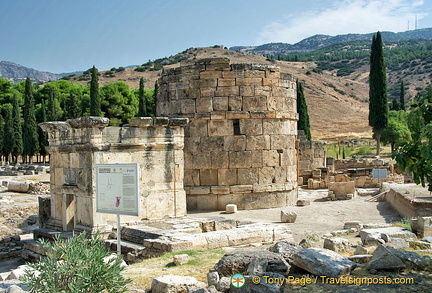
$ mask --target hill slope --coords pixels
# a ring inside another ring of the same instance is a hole
[[[356,138],[371,138],[371,132],[368,122],[368,106],[367,102],[368,88],[367,83],[353,80],[347,77],[338,77],[329,72],[318,74],[311,72],[317,65],[312,62],[293,62],[270,60],[263,56],[243,53],[216,47],[210,48],[198,48],[190,49],[169,58],[160,59],[155,63],[133,68],[126,68],[120,72],[106,71],[100,72],[99,81],[101,86],[107,83],[117,81],[124,81],[132,88],[138,88],[139,80],[143,76],[146,80],[145,87],[152,89],[162,70],[156,70],[160,63],[166,64],[164,68],[180,66],[179,60],[207,58],[212,57],[229,57],[232,63],[249,63],[270,64],[279,66],[282,72],[288,72],[305,84],[305,94],[309,109],[312,136],[314,140],[324,140]],[[66,79],[86,85],[90,79],[89,75],[66,76]]]
[[[30,68],[24,67],[24,66],[7,61],[0,61],[0,77],[4,78],[11,81],[16,82],[26,79],[28,77],[35,81],[43,81],[45,82],[59,79],[61,76],[60,75],[47,72],[43,72]]]

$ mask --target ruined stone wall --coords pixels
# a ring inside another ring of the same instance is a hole
[[[253,64],[231,64],[227,57],[201,60],[183,64],[179,67],[166,70],[159,81],[160,92],[157,105],[157,114],[162,116],[179,117],[187,117],[191,121],[185,128],[185,188],[187,195],[188,208],[206,210],[223,210],[227,204],[236,203],[239,209],[253,209],[285,206],[295,202],[297,195],[297,152],[295,146],[297,131],[296,94],[296,85],[292,76],[280,72],[279,67]]]
[[[109,119],[96,117],[85,117],[62,122],[48,122],[40,124],[43,130],[48,132],[51,173],[51,215],[46,227],[64,231],[75,230],[89,230],[116,222],[116,215],[96,213],[96,164],[131,163],[139,163],[140,213],[139,217],[122,216],[123,221],[159,218],[166,216],[184,216],[186,212],[186,205],[185,192],[183,186],[183,175],[184,157],[183,152],[184,140],[184,131],[183,126],[188,123],[187,119],[169,119],[165,117],[153,118],[133,118],[128,127],[107,127]]]
[[[299,170],[312,170],[320,168],[324,168],[326,164],[326,157],[323,143],[317,141],[307,140],[303,130],[299,130],[298,133],[298,137],[300,145],[299,148]]]

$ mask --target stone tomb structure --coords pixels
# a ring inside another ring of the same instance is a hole
[[[157,116],[189,118],[190,122],[185,128],[185,175],[184,182],[188,209],[209,210],[225,210],[226,204],[236,204],[239,209],[255,209],[287,206],[297,201],[297,152],[296,145],[297,135],[296,84],[292,76],[281,72],[279,68],[274,66],[254,64],[231,64],[229,58],[213,58],[186,62],[179,67],[165,70],[159,81],[160,92],[157,103]]]
[[[105,118],[95,117],[85,117],[62,122],[47,122],[39,124],[49,135],[49,147],[51,171],[51,212],[47,222],[42,227],[62,231],[103,229],[105,225],[115,223],[117,215],[101,213],[96,213],[96,164],[131,163],[139,163],[139,189],[140,217],[122,216],[122,221],[138,221],[142,219],[153,219],[166,217],[180,217],[186,215],[186,196],[183,186],[183,173],[184,159],[183,151],[184,141],[184,126],[188,123],[188,119],[163,117],[153,118],[133,118],[128,126],[120,127],[107,127],[109,120]]]

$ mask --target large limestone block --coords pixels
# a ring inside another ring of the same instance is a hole
[[[406,239],[407,240],[413,240],[417,239],[416,235],[413,233],[407,230],[400,227],[387,227],[389,228],[385,228],[365,229],[361,230],[359,234],[363,244],[369,244],[368,241],[374,239],[381,239],[384,243],[383,235],[387,235],[385,237]]]
[[[317,276],[324,276],[336,278],[346,275],[349,275],[352,270],[357,267],[357,264],[351,261],[337,253],[326,249],[312,248],[307,248],[299,251],[294,255],[293,259],[294,265],[303,269]]]
[[[169,275],[158,277],[153,279],[151,287],[151,292],[156,293],[167,293],[188,292],[198,289],[206,287],[206,283],[199,282],[193,277],[183,276]]]
[[[325,238],[324,241],[324,248],[327,249],[337,252],[347,252],[350,248],[350,244],[348,240],[343,238]]]
[[[346,182],[331,182],[329,185],[329,191],[332,191],[334,195],[335,195],[337,199],[346,199],[349,197],[346,195],[351,194],[355,195],[356,193],[355,185],[355,181],[350,181]]]
[[[405,264],[388,249],[385,247],[381,245],[379,245],[373,254],[373,255],[368,265],[368,269],[370,270],[374,269],[375,270],[386,270],[397,269],[406,268]]]
[[[297,213],[295,211],[289,210],[282,210],[281,213],[281,222],[286,223],[293,223],[295,222],[297,217]]]

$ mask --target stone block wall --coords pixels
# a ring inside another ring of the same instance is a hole
[[[317,169],[326,167],[326,155],[323,142],[307,140],[303,130],[298,131],[299,147],[299,176],[303,177],[304,183],[310,178],[307,171],[311,171]]]
[[[295,147],[298,114],[296,112],[296,85],[292,76],[280,72],[279,67],[254,64],[231,64],[228,58],[205,59],[183,64],[179,67],[166,70],[159,80],[160,93],[157,104],[157,115],[164,116],[189,118],[190,122],[185,128],[185,188],[187,195],[188,208],[204,210],[224,210],[226,204],[237,204],[239,209],[253,209],[285,206],[295,202],[297,195],[297,151]]]
[[[101,213],[96,213],[96,164],[133,163],[139,163],[139,193],[140,213],[139,217],[122,216],[122,221],[137,221],[143,219],[162,218],[166,216],[178,217],[186,215],[186,205],[185,192],[183,187],[184,165],[183,147],[184,143],[184,131],[183,126],[188,123],[188,119],[178,118],[169,119],[165,117],[151,118],[133,118],[127,127],[106,127],[110,121],[106,118],[94,117],[85,117],[62,122],[47,122],[39,124],[43,130],[49,133],[49,147],[51,170],[51,214],[45,226],[51,228],[62,231],[79,230],[89,230],[116,222],[116,215]]]

